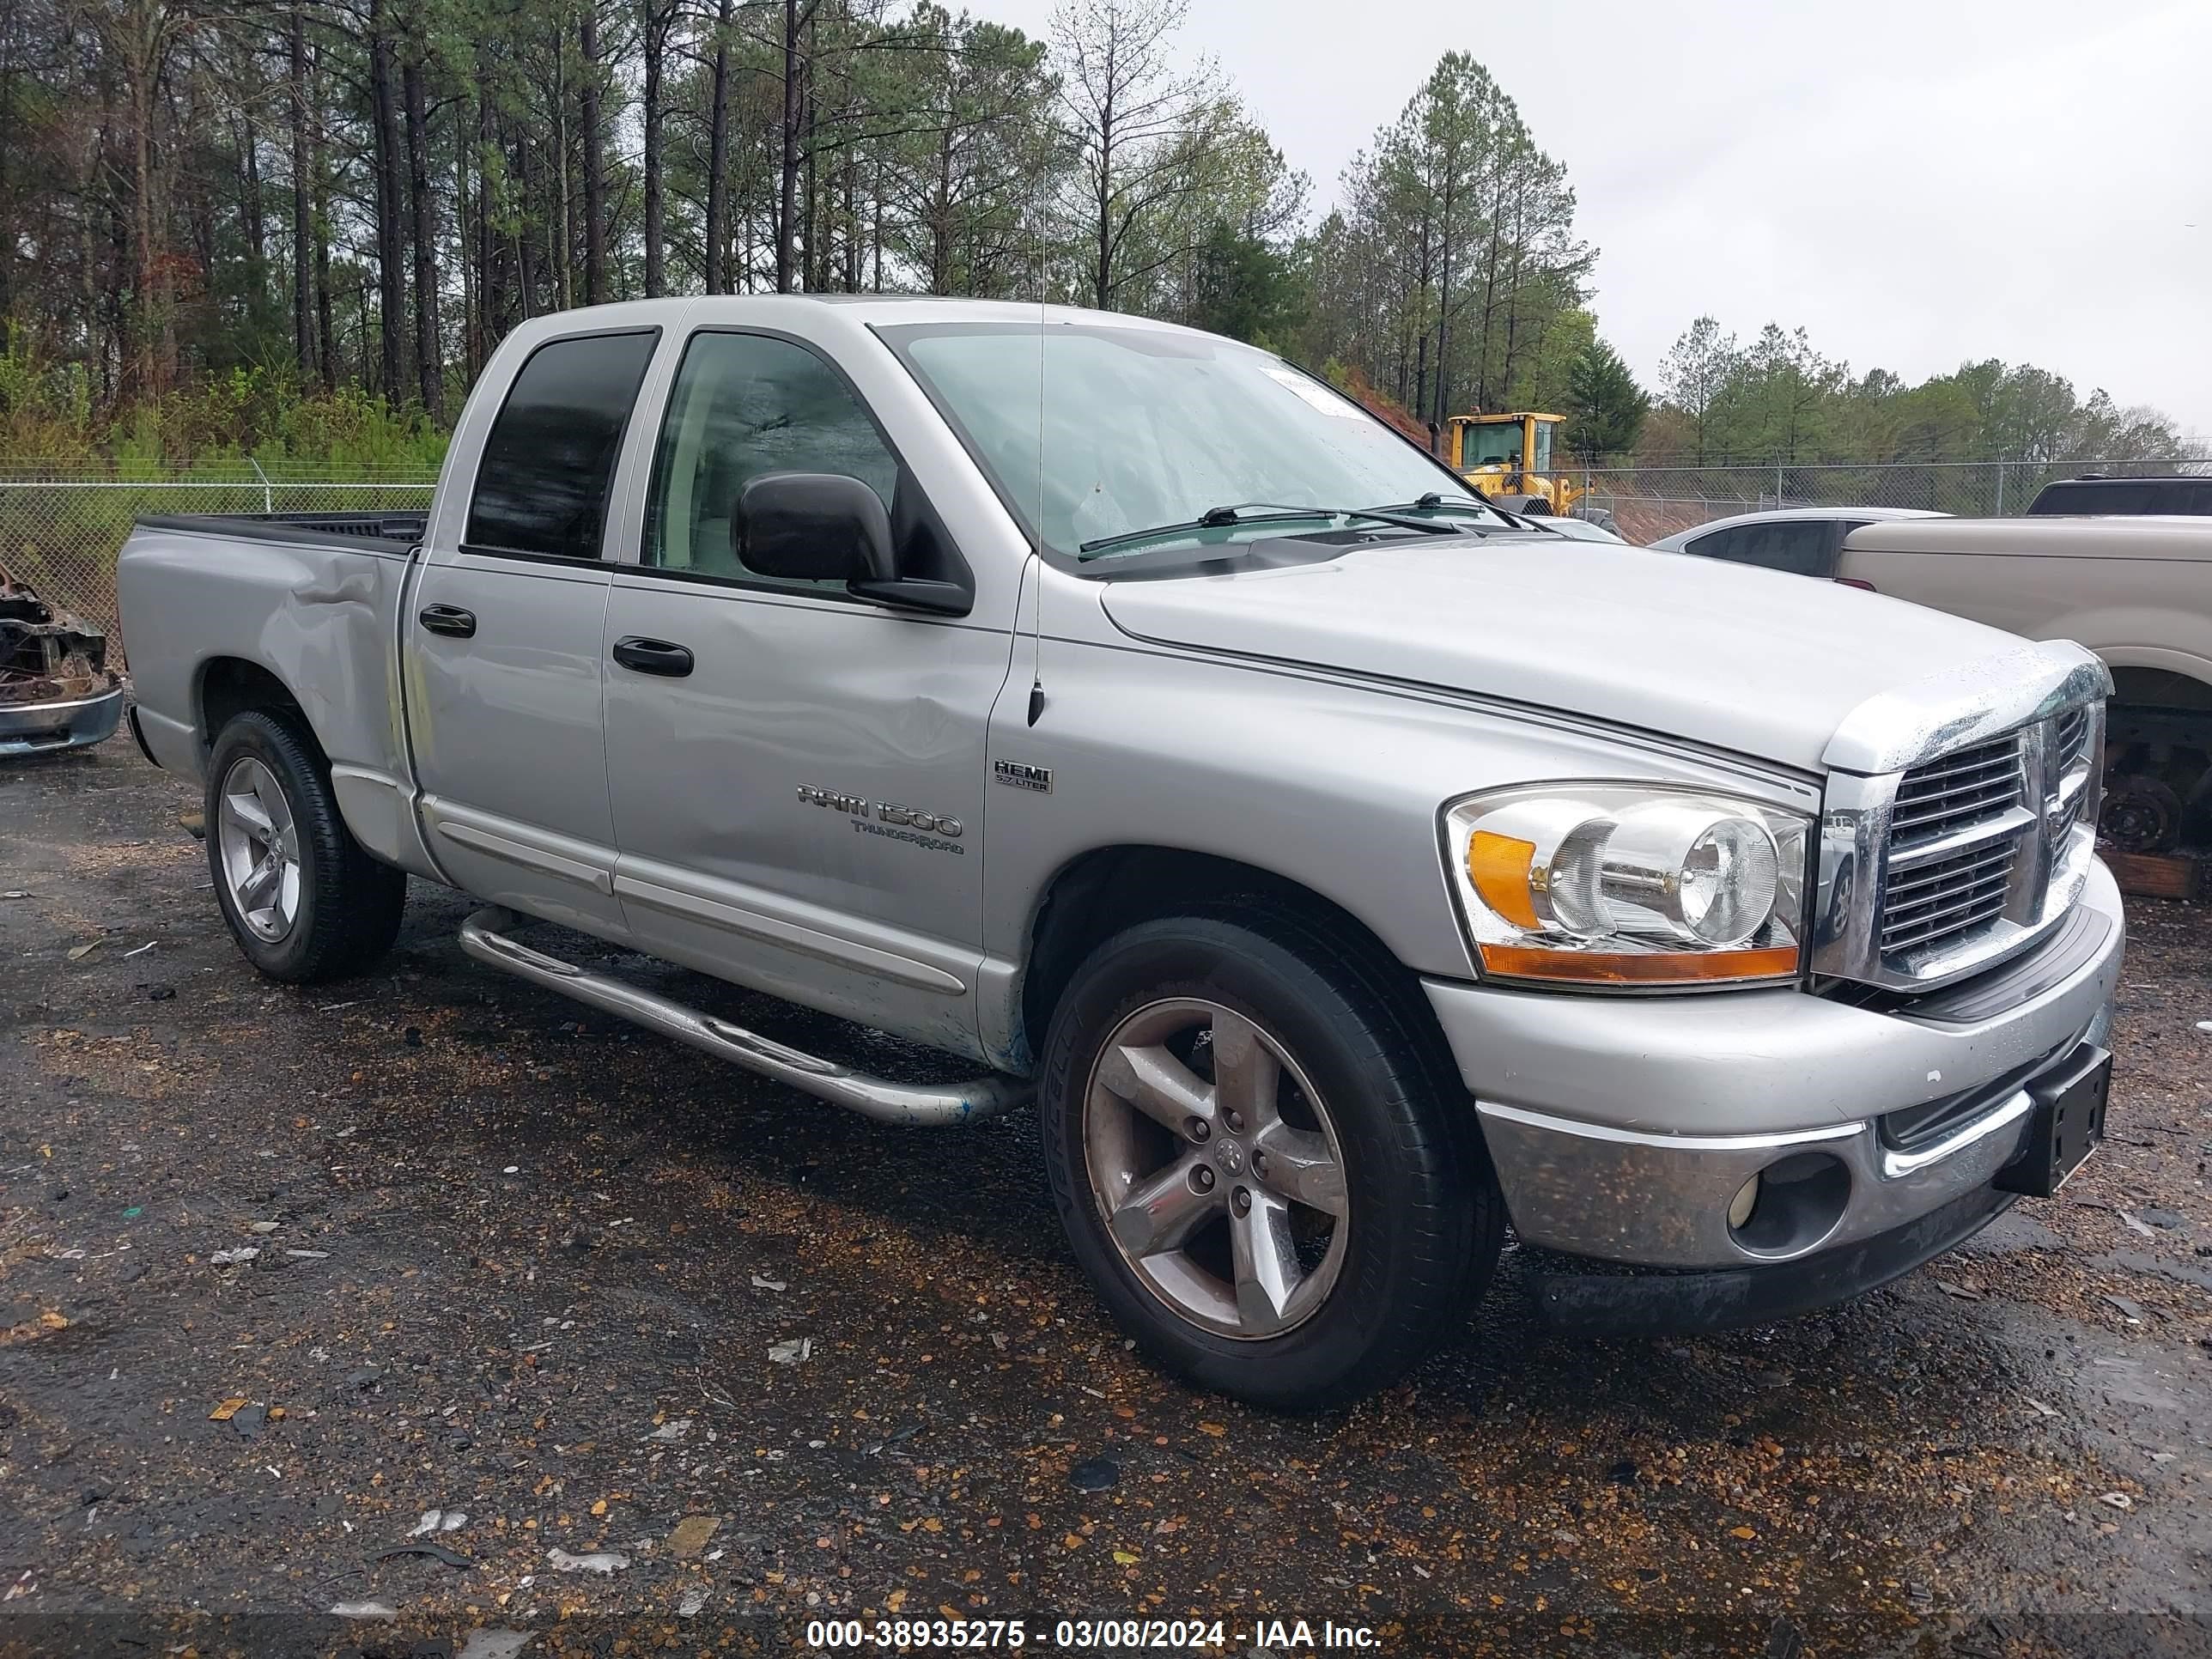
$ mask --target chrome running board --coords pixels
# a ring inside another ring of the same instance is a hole
[[[907,1085],[871,1076],[781,1043],[720,1018],[612,977],[591,972],[524,945],[507,934],[528,921],[501,906],[482,908],[465,920],[459,936],[464,951],[476,959],[586,1004],[624,1018],[750,1071],[878,1121],[920,1127],[958,1125],[994,1116],[1028,1099],[1032,1089],[1028,1081],[1000,1073],[948,1085]]]

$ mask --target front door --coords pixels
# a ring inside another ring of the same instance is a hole
[[[767,471],[830,472],[860,478],[885,500],[904,569],[918,574],[957,556],[886,437],[840,371],[812,348],[781,337],[712,329],[693,336],[675,374],[644,503],[640,562],[615,571],[605,621],[608,771],[618,858],[616,890],[638,944],[654,953],[817,1007],[957,1049],[975,1045],[975,980],[980,953],[985,725],[1009,671],[1012,617],[928,617],[857,601],[839,584],[769,577],[745,568],[731,531],[732,507],[745,482]]]
[[[529,353],[487,435],[465,526],[435,526],[405,618],[409,731],[426,840],[441,867],[468,892],[537,915],[621,938],[626,927],[612,885],[615,841],[604,758],[602,640],[611,569],[603,559],[607,507],[622,441],[658,332],[636,331],[554,338]]]

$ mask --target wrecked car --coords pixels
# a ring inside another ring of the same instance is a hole
[[[94,745],[113,734],[120,720],[125,695],[123,676],[106,666],[107,642],[104,631],[86,618],[51,604],[0,566],[0,757]]]

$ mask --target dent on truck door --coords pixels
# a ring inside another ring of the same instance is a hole
[[[689,342],[669,399],[645,502],[640,563],[617,570],[606,617],[609,766],[619,861],[617,887],[638,943],[659,956],[956,1049],[976,1042],[973,988],[980,947],[984,760],[988,715],[1008,674],[1012,617],[923,617],[853,600],[840,584],[771,577],[746,568],[730,521],[738,491],[762,473],[793,471],[857,477],[885,500],[906,574],[939,574],[951,553],[929,520],[915,481],[839,373],[808,347],[769,336],[705,331]],[[625,641],[681,649],[680,673],[660,654],[624,656]]]
[[[610,573],[602,557],[607,507],[623,433],[657,336],[649,330],[557,338],[537,348],[520,370],[486,440],[464,532],[453,544],[430,546],[408,619],[410,732],[427,837],[442,868],[470,892],[533,914],[620,937],[626,929],[612,890],[613,832],[605,765],[601,635]]]

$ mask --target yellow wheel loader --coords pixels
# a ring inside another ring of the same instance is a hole
[[[1584,494],[1563,473],[1553,472],[1555,430],[1567,418],[1560,414],[1524,412],[1464,415],[1449,418],[1443,441],[1443,457],[1488,499],[1508,511],[1531,516],[1583,517],[1613,528],[1609,512],[1581,507]]]

